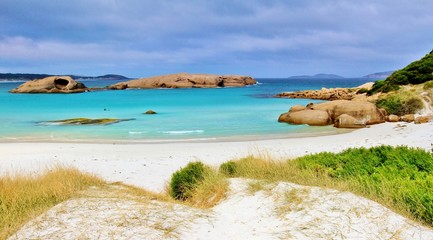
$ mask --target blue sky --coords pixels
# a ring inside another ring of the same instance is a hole
[[[366,0],[362,1],[322,0],[221,0],[215,1],[193,0],[152,1],[144,0],[65,0],[61,1],[43,0],[0,0],[0,72],[10,72],[97,75],[109,73],[122,74],[131,77],[142,77],[179,72],[250,75],[256,77],[285,77],[296,75],[323,73],[333,73],[348,77],[362,76],[370,73],[398,69],[423,56],[433,49],[433,0]]]

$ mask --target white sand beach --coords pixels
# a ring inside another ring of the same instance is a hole
[[[95,174],[109,181],[114,182],[118,181],[158,192],[162,191],[166,182],[170,179],[171,174],[192,161],[201,161],[206,164],[216,166],[229,160],[244,157],[250,154],[268,154],[277,159],[286,159],[311,153],[316,153],[324,151],[338,152],[351,147],[368,147],[380,145],[403,145],[422,148],[431,152],[433,141],[433,122],[418,125],[411,123],[385,123],[343,134],[326,136],[253,141],[221,142],[208,142],[154,143],[150,144],[136,143],[32,143],[0,143],[0,174],[23,172],[37,173],[53,165],[74,166],[81,170]]]
[[[232,190],[228,197],[212,209],[204,211],[177,205],[166,206],[158,201],[146,205],[143,211],[136,201],[116,200],[101,197],[96,204],[94,198],[73,199],[60,204],[45,214],[25,225],[12,239],[42,238],[47,239],[65,238],[114,239],[213,239],[242,239],[341,239],[433,239],[433,230],[408,220],[376,203],[354,195],[331,190],[299,186],[286,183],[270,187],[268,193],[262,191],[247,195],[245,180],[231,180]],[[252,154],[268,154],[278,159],[286,159],[311,153],[326,151],[338,152],[351,147],[368,147],[380,145],[404,145],[432,151],[433,137],[433,122],[417,125],[411,123],[385,123],[339,135],[255,141],[184,143],[159,143],[155,144],[131,143],[0,143],[0,174],[27,173],[38,173],[54,165],[73,166],[112,182],[118,181],[158,192],[163,190],[172,173],[192,161],[201,161],[209,165],[217,166],[226,161],[243,157]],[[299,192],[307,192],[302,207],[294,207],[283,215],[276,215],[275,210],[281,208],[278,191],[288,191],[293,188],[307,188]],[[171,226],[161,227],[150,227],[162,224],[152,216],[162,216],[162,221]],[[113,228],[113,222],[119,221],[119,214],[123,214],[121,223]],[[168,214],[174,211],[180,214]],[[182,221],[186,224],[177,224]]]

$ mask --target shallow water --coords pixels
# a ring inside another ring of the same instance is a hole
[[[278,116],[294,105],[305,105],[311,102],[320,102],[306,99],[288,99],[272,98],[276,93],[308,89],[319,89],[323,87],[351,87],[360,85],[368,81],[367,79],[257,79],[259,84],[242,88],[178,89],[159,89],[112,91],[100,91],[76,94],[14,94],[7,92],[21,83],[0,83],[0,141],[103,141],[107,140],[130,141],[186,141],[252,139],[284,138],[309,135],[334,134],[342,131],[331,127],[309,127],[302,125],[290,125],[277,122]],[[65,126],[39,123],[45,121],[82,117],[91,118],[118,118],[135,120],[100,126],[86,125]],[[92,87],[109,85],[117,81],[96,81],[82,81],[86,86]],[[159,114],[151,115],[142,114],[151,108]]]

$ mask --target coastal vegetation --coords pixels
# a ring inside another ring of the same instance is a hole
[[[26,222],[44,212],[55,205],[76,195],[78,191],[88,188],[90,186],[100,186],[104,184],[103,180],[91,175],[80,172],[77,169],[58,167],[39,176],[28,176],[20,175],[0,177],[0,239],[5,239],[21,227]]]
[[[400,116],[408,114],[414,114],[423,108],[423,103],[418,94],[410,91],[404,90],[392,92],[382,96],[377,100],[376,104],[379,108],[383,108],[390,114],[394,114]]]
[[[224,175],[200,162],[192,162],[183,168],[175,172],[172,176],[168,192],[175,200],[187,201],[188,204],[196,207],[205,208],[211,207],[218,203],[226,194],[228,187],[228,182],[224,177]]]
[[[433,51],[432,51],[419,60],[413,62],[404,68],[393,73],[387,78],[383,80],[376,81],[371,90],[368,91],[368,95],[372,95],[379,92],[384,92],[384,93],[400,89],[400,86],[404,85],[413,84],[421,84],[433,80]]]
[[[387,207],[428,225],[433,226],[433,158],[432,154],[420,149],[402,147],[379,146],[371,148],[348,149],[340,153],[332,153],[326,152],[304,156],[293,160],[283,161],[275,161],[267,157],[255,157],[251,156],[230,162],[230,171],[227,177],[240,177],[264,180],[271,182],[284,181],[305,185],[317,186],[337,189],[343,191],[349,191],[381,203]]]

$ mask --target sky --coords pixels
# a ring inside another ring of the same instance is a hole
[[[429,53],[433,48],[433,0],[283,0],[86,0],[0,0],[0,73],[25,73],[72,74],[94,76],[111,73],[134,77],[145,77],[179,72],[247,75],[255,77],[287,77],[295,75],[311,75],[319,73],[330,73],[348,77],[357,77],[372,73],[399,69]]]

